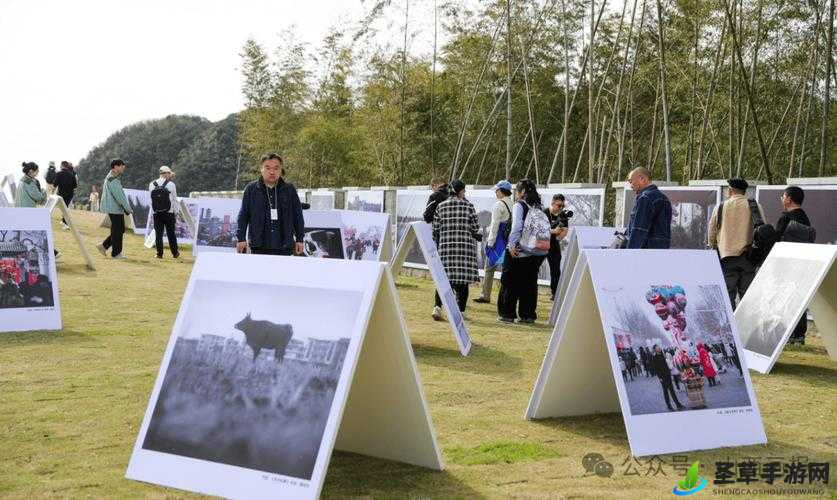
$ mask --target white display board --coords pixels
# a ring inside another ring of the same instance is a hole
[[[806,309],[810,307],[816,321],[817,329],[823,339],[831,359],[837,361],[837,288],[837,268],[834,264],[837,257],[837,246],[780,242],[774,246],[735,311],[735,317],[744,347],[748,367],[762,373],[769,373]]]
[[[331,210],[335,208],[335,193],[331,191],[310,190],[308,194],[310,207],[311,210]]]
[[[196,233],[196,222],[198,214],[198,198],[178,198],[179,204],[175,213],[176,223],[175,229],[178,245],[190,245],[194,244],[194,236]],[[146,248],[153,248],[155,244],[156,233],[154,229],[153,215],[148,217],[145,242],[144,244]],[[163,241],[164,246],[168,247],[168,239],[164,234]]]
[[[283,498],[314,499],[319,496],[333,450],[337,449],[442,470],[442,460],[391,273],[385,263],[303,259],[275,256],[201,253],[195,263],[127,469],[127,478],[228,498]]]
[[[44,330],[60,330],[62,326],[57,276],[55,264],[53,235],[49,208],[0,208],[0,332]]]
[[[642,456],[765,443],[766,437],[745,360],[736,358],[742,350],[717,255],[712,251],[640,250],[590,250],[583,251],[576,267],[525,415],[527,420],[622,411],[632,455]],[[649,377],[635,360],[657,347],[664,351],[651,358]],[[675,380],[669,366],[679,369]]]
[[[802,207],[817,232],[815,244],[837,244],[837,196],[837,185],[801,185],[805,195]],[[780,198],[786,186],[758,186],[756,192],[756,199],[762,206],[766,222],[775,225],[782,213],[783,209]]]
[[[446,313],[447,318],[461,353],[464,357],[469,354],[472,344],[464,318],[458,306],[455,294],[449,282],[442,262],[433,239],[431,225],[424,222],[413,222],[408,227],[404,236],[400,241],[392,262],[393,274],[398,275],[411,248],[416,241],[424,259],[427,264]]]
[[[584,249],[599,249],[606,248],[614,241],[616,229],[611,227],[571,226],[565,239],[568,243],[562,253],[561,268],[561,274],[556,291],[549,318],[548,325],[554,326],[562,303],[565,299],[570,280],[578,262],[580,254]]]
[[[306,256],[354,260],[374,260],[389,261],[392,256],[392,247],[388,214],[339,210],[304,210],[303,214],[305,225],[304,247]]]
[[[660,186],[659,190],[668,197],[672,205],[671,248],[686,249],[707,249],[709,221],[713,212],[721,202],[721,187],[669,186]],[[630,215],[635,203],[636,196],[631,190],[626,189],[624,194],[622,212],[624,218],[616,223],[622,227],[627,228],[629,224]]]
[[[148,219],[152,217],[150,192],[146,190],[134,189],[124,189],[125,196],[132,210],[132,214],[125,218],[131,218],[133,223],[132,225],[134,234],[145,235],[148,227]],[[153,222],[151,226],[153,229]]]
[[[242,203],[240,199],[217,198],[196,198],[197,204],[196,231],[195,243],[192,248],[194,256],[203,251],[229,252],[235,252],[237,243],[238,215]]]
[[[377,190],[346,190],[345,209],[348,210],[379,213],[384,213],[384,192]]]
[[[45,205],[50,214],[57,208],[61,214],[63,218],[70,230],[78,246],[80,252],[87,266],[91,270],[96,270],[95,262],[84,244],[84,240],[80,232],[75,224],[71,214],[64,201],[59,195],[50,195]]]

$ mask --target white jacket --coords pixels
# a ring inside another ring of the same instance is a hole
[[[176,213],[177,208],[179,204],[177,192],[175,183],[173,181],[169,181],[165,187],[169,191],[170,195],[170,207],[169,213]],[[165,178],[161,177],[149,183],[149,193],[155,189],[154,183],[156,182],[158,186],[163,186],[166,180]],[[153,209],[152,212],[153,215]]]
[[[511,197],[504,197],[495,203],[492,209],[492,216],[486,246],[492,246],[495,244],[499,229],[499,225],[504,222],[510,222],[511,218],[512,202]]]

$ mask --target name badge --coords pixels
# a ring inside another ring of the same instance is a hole
[[[273,208],[275,209],[270,209],[271,219],[271,220],[275,221],[278,220],[278,209],[277,209]]]

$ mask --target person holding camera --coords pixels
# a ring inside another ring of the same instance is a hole
[[[560,240],[564,239],[568,232],[569,219],[573,217],[573,212],[565,209],[565,197],[561,194],[554,194],[551,203],[544,211],[550,223],[550,247],[547,259],[550,269],[550,287],[552,300],[554,300],[561,273],[561,255]]]

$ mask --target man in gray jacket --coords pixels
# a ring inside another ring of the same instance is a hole
[[[487,239],[485,243],[485,248],[490,248],[494,246],[500,233],[501,224],[505,223],[504,229],[510,227],[511,221],[511,211],[513,202],[511,198],[512,184],[506,180],[501,180],[494,187],[495,193],[497,200],[492,209],[492,216]],[[484,266],[484,276],[481,296],[474,299],[474,302],[481,303],[490,303],[490,301],[494,278],[494,272],[500,267],[496,262],[493,266],[486,255],[482,255],[485,261]]]

